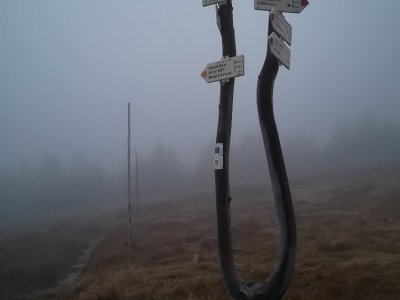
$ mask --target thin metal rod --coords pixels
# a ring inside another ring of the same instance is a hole
[[[139,201],[139,177],[138,179],[139,169],[137,155],[137,151],[135,148],[135,172],[136,198],[136,213],[137,223],[139,223],[140,218]],[[136,224],[136,227],[138,227],[138,224]]]
[[[127,141],[128,153],[127,152],[128,160],[128,224],[129,238],[128,236],[129,242],[129,249],[132,249],[133,247],[132,225],[132,217],[131,198],[132,200],[131,193],[131,153],[130,149],[131,139],[131,134],[130,113],[130,103],[128,103],[128,137]]]

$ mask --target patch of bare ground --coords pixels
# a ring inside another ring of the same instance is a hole
[[[298,245],[296,270],[289,289],[284,299],[288,300],[361,299],[379,300],[400,299],[400,186],[395,181],[390,184],[386,180],[370,182],[360,180],[346,185],[335,183],[326,184],[298,182],[293,184],[293,196],[298,226]],[[96,300],[117,299],[228,299],[220,278],[217,250],[216,221],[213,195],[167,202],[147,208],[140,223],[137,236],[138,244],[131,254],[127,248],[127,227],[122,224],[111,231],[95,250],[77,288],[73,292],[63,295],[64,299]],[[236,189],[233,193],[232,210],[232,224],[236,265],[242,277],[255,282],[263,281],[273,269],[276,258],[277,234],[276,220],[271,191],[258,187]]]

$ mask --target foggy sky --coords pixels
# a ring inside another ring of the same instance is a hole
[[[88,157],[108,166],[121,165],[125,162],[127,126],[127,103],[131,102],[134,145],[142,157],[147,157],[155,145],[162,143],[172,147],[184,161],[192,161],[209,142],[215,139],[219,90],[219,83],[206,84],[200,74],[206,64],[221,59],[221,42],[215,19],[215,10],[212,6],[203,8],[200,1],[103,1],[1,0],[0,8],[0,167],[18,167],[21,161],[35,161],[50,153],[66,161],[78,156]],[[274,100],[278,127],[283,138],[304,136],[320,143],[328,143],[330,138],[337,130],[352,126],[367,115],[383,122],[399,124],[399,58],[400,2],[393,0],[379,2],[367,0],[314,1],[299,15],[285,14],[293,29],[291,70],[280,69],[275,85]],[[265,59],[267,12],[254,11],[252,0],[244,1],[233,1],[237,52],[245,55],[246,76],[236,79],[232,135],[233,143],[246,134],[259,136],[255,97],[257,76]]]

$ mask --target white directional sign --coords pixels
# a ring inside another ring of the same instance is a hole
[[[272,32],[268,38],[268,44],[273,55],[288,69],[290,69],[290,58],[291,52],[288,46],[285,45],[285,44],[278,36],[275,32]]]
[[[226,0],[202,0],[202,4],[204,6],[202,7],[211,5],[216,4],[226,4]]]
[[[274,31],[286,42],[290,45],[291,45],[292,33],[292,27],[286,20],[282,13],[274,9],[273,9],[270,14],[271,23]]]
[[[266,10],[271,11],[269,10],[275,9],[284,12],[295,13],[299,13],[310,3],[306,0],[254,0],[254,8],[257,10]]]
[[[222,80],[245,75],[244,74],[244,55],[239,55],[241,56],[236,56],[212,63],[208,64],[201,74],[201,77],[208,83]]]

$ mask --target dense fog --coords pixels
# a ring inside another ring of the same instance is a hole
[[[54,154],[48,154],[38,163],[24,162],[14,171],[4,169],[0,171],[1,225],[35,222],[69,216],[92,215],[108,212],[113,213],[126,207],[127,199],[127,166],[110,170],[99,162],[86,157],[75,157],[70,163],[64,163]],[[367,116],[352,126],[339,127],[332,139],[322,145],[304,136],[285,138],[281,141],[286,160],[288,175],[291,180],[304,179],[322,173],[356,171],[362,172],[367,168],[400,168],[400,145],[397,140],[400,135],[400,124],[375,121],[371,116]],[[185,163],[172,148],[160,143],[151,151],[149,156],[138,159],[138,169],[139,197],[141,204],[203,192],[212,192],[214,188],[214,181],[212,154],[213,144],[211,140],[209,145],[204,145],[192,164]],[[231,145],[231,182],[233,186],[251,184],[269,184],[269,177],[265,155],[260,134],[255,134],[242,137]],[[135,160],[131,165],[132,185],[135,190]],[[136,189],[133,193],[136,200]]]
[[[221,44],[213,7],[201,7],[201,1],[117,1],[10,1],[0,1],[0,225],[18,224],[55,218],[115,211],[125,208],[127,200],[127,102],[132,104],[132,150],[138,150],[139,194],[143,203],[200,192],[214,192],[212,152],[217,124],[219,83],[206,84],[200,74],[206,64],[221,59]],[[280,68],[274,89],[274,108],[289,177],[293,180],[327,172],[383,166],[395,167],[399,165],[400,137],[399,62],[400,45],[398,38],[400,2],[390,1],[390,9],[378,7],[375,1],[314,1],[300,14],[286,14],[287,19],[293,27],[293,42],[291,46],[291,70]],[[269,184],[268,170],[259,127],[255,100],[257,77],[265,57],[267,33],[267,13],[254,10],[252,1],[235,1],[233,5],[237,52],[245,55],[245,76],[236,79],[234,101],[231,153],[231,185]],[[135,164],[132,156],[132,180],[134,184]]]

